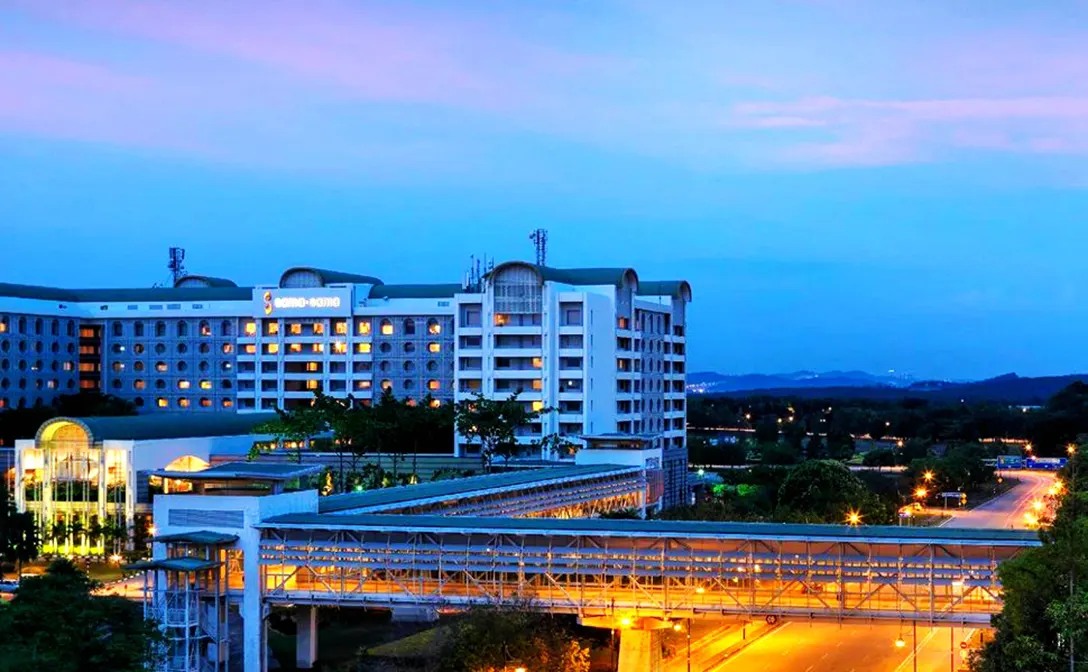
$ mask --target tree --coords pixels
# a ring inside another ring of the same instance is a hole
[[[884,507],[869,491],[861,480],[842,464],[829,460],[809,460],[791,470],[779,489],[778,506],[795,514],[791,518],[813,522],[842,523],[850,511],[860,511],[868,524],[882,523],[888,517]],[[784,511],[775,515],[789,519]]]
[[[853,436],[848,432],[840,430],[833,430],[828,433],[827,438],[828,455],[831,459],[844,461],[848,460],[854,456],[856,448]]]
[[[761,463],[769,465],[790,465],[798,463],[802,457],[800,449],[794,445],[783,442],[775,442],[777,443],[765,444],[762,448],[762,456]]]
[[[895,453],[889,449],[874,449],[864,454],[862,462],[863,466],[876,467],[894,466],[896,459]]]
[[[472,398],[460,401],[455,405],[455,424],[461,435],[472,441],[479,441],[481,445],[481,455],[489,473],[495,456],[509,459],[519,454],[521,449],[517,441],[517,431],[540,418],[548,409],[530,410],[518,398],[520,393],[516,392],[505,399],[493,400],[478,393]]]
[[[761,444],[777,443],[779,435],[779,419],[772,415],[763,415],[759,420],[755,427],[755,431],[754,436],[757,443]]]
[[[0,609],[0,630],[3,634],[3,644],[0,648],[0,670],[19,672],[46,670],[53,672],[81,672],[85,670],[110,670],[114,672],[140,672],[151,667],[157,661],[164,639],[155,623],[144,619],[140,604],[118,596],[98,596],[91,593],[98,586],[69,561],[62,559],[54,562],[43,576],[24,579],[11,603]]]
[[[807,459],[826,459],[827,453],[822,437],[818,434],[813,434],[809,439],[806,446],[806,452],[805,454]]]
[[[19,513],[9,496],[5,479],[0,479],[0,556],[5,561],[16,565],[20,574],[22,564],[35,559],[41,551],[37,525],[32,514],[28,512]]]
[[[252,433],[259,434],[269,434],[276,438],[276,448],[284,448],[286,442],[291,442],[296,445],[293,457],[296,463],[302,463],[302,450],[309,450],[311,439],[326,430],[326,418],[317,406],[320,400],[320,396],[316,396],[314,405],[296,407],[289,410],[276,409],[276,417],[255,427]]]
[[[561,616],[535,613],[525,605],[475,607],[452,625],[443,644],[438,667],[441,672],[504,672],[519,667],[542,672],[590,672],[589,650],[574,638],[568,619]]]

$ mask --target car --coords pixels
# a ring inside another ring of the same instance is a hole
[[[13,593],[17,591],[19,586],[19,581],[5,579],[0,581],[0,593]]]

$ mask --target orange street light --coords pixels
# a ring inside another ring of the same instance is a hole
[[[527,672],[527,668],[520,666],[515,668],[514,672]]]
[[[926,471],[923,475],[924,480],[928,483],[928,482],[932,482],[935,476],[933,472],[931,471]]]
[[[631,619],[628,617],[623,617],[620,622],[621,627],[630,627],[632,623]]]
[[[1072,444],[1071,444],[1067,446],[1067,453],[1071,456],[1075,454],[1076,452],[1076,446]]]
[[[672,629],[676,632],[682,632],[683,630],[683,626],[681,623],[677,622],[678,623],[674,623]]]
[[[917,488],[914,493],[915,497],[919,499],[925,499],[928,494],[927,489],[923,488]]]
[[[1065,484],[1061,481],[1055,481],[1053,488],[1057,494],[1061,494],[1064,490]]]
[[[1041,512],[1045,506],[1041,500],[1037,499],[1032,502],[1032,508],[1037,512]]]
[[[861,522],[862,517],[860,513],[856,511],[850,511],[847,516],[847,523],[852,526],[858,526]]]
[[[1034,527],[1038,525],[1039,521],[1037,517],[1032,513],[1028,512],[1029,513],[1025,513],[1024,517],[1026,524],[1030,527]]]
[[[901,649],[906,647],[906,642],[903,638],[901,635],[895,642],[895,647]]]

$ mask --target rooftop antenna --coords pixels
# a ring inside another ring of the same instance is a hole
[[[185,276],[186,272],[184,267],[185,249],[180,247],[169,247],[169,257],[168,268],[171,273],[172,279],[172,286],[177,284],[178,280]]]
[[[537,228],[530,234],[530,238],[534,243],[536,255],[536,264],[539,266],[546,266],[546,261],[548,234],[547,230],[542,228]]]

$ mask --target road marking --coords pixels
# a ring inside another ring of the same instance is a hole
[[[805,672],[811,672],[814,668],[815,667],[811,665],[807,668],[806,668]]]
[[[747,646],[725,660],[712,667],[712,669],[717,670],[727,667],[733,662],[740,658],[753,647],[765,641],[770,639],[794,623],[790,621],[780,626],[775,630],[763,636],[758,640]]]

